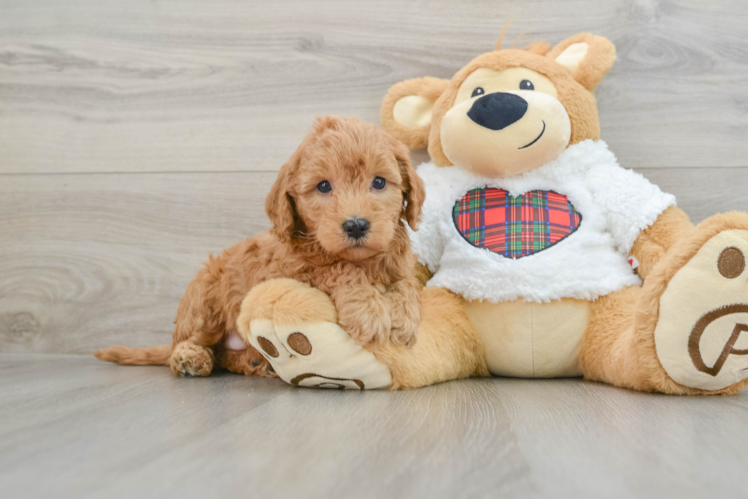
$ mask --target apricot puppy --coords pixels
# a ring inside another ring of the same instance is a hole
[[[420,318],[419,283],[416,277],[416,259],[411,250],[405,222],[415,229],[425,196],[422,182],[411,165],[408,148],[379,128],[357,119],[327,116],[317,119],[313,128],[280,172],[266,200],[266,210],[273,225],[270,231],[235,245],[209,261],[188,287],[178,309],[172,346],[158,346],[147,349],[110,348],[96,353],[99,359],[125,364],[169,364],[177,375],[209,375],[215,365],[240,373],[264,375],[272,374],[268,363],[255,349],[242,343],[236,336],[236,322],[243,299],[255,285],[274,278],[290,278],[307,283],[328,294],[337,308],[339,325],[361,345],[374,341],[411,345],[415,342]]]

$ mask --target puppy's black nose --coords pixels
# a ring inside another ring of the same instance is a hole
[[[357,240],[363,238],[369,230],[370,224],[368,220],[364,219],[352,218],[353,219],[346,220],[343,224],[343,229],[347,236],[352,239]]]
[[[518,95],[507,93],[498,92],[485,95],[476,100],[467,114],[475,123],[491,130],[500,130],[516,122],[522,118],[526,112],[528,107],[527,101]]]

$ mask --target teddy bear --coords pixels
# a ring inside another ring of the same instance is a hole
[[[413,149],[427,147],[431,160],[417,168],[427,190],[421,223],[411,235],[423,279],[418,342],[411,348],[387,344],[358,345],[336,324],[337,314],[326,294],[293,280],[272,280],[252,289],[245,300],[237,326],[243,338],[266,356],[257,338],[270,339],[283,354],[269,360],[281,379],[294,385],[345,388],[413,388],[453,379],[490,375],[530,378],[579,377],[641,391],[675,394],[734,394],[748,385],[748,214],[735,212],[716,215],[694,226],[675,200],[636,172],[622,168],[601,137],[594,90],[617,58],[614,45],[604,37],[581,33],[553,46],[541,42],[524,49],[497,49],[474,58],[449,80],[426,77],[399,82],[388,91],[381,108],[382,128]],[[305,353],[299,353],[287,340],[298,334],[305,336]]]

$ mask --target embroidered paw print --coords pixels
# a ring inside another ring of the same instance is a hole
[[[655,332],[655,341],[658,357],[664,369],[673,380],[685,386],[706,390],[720,390],[748,377],[748,273],[745,268],[748,255],[748,230],[726,230],[709,239],[690,261],[674,275],[660,299],[660,317]]]
[[[260,352],[270,363],[279,377],[294,386],[361,390],[381,388],[391,386],[391,375],[388,367],[376,359],[374,355],[359,345],[335,322],[334,308],[328,296],[318,290],[292,280],[271,280],[253,288],[244,300],[237,326],[242,338]]]
[[[250,323],[248,342],[264,355],[272,365],[279,377],[291,385],[307,387],[346,389],[369,389],[385,387],[391,384],[390,370],[370,353],[357,344],[335,323],[323,322],[289,326],[274,325],[272,321],[258,318]]]

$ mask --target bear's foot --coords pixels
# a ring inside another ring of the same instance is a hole
[[[666,265],[662,277],[666,286],[659,300],[659,315],[654,332],[654,339],[657,357],[663,369],[672,380],[686,387],[708,392],[733,392],[741,388],[748,374],[748,214],[731,213],[717,216],[701,224],[685,246]]]
[[[336,310],[329,297],[322,292],[298,281],[287,279],[278,279],[265,282],[253,288],[244,299],[237,325],[241,337],[261,353],[269,362],[279,377],[289,384],[297,386],[344,389],[369,389],[384,388],[391,385],[391,376],[389,368],[377,360],[373,354],[357,344],[336,322],[337,318]]]

